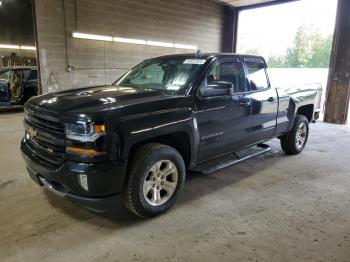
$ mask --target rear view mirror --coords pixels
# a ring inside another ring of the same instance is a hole
[[[233,93],[233,84],[229,82],[219,81],[214,81],[216,82],[212,82],[209,84],[204,88],[200,89],[200,95],[203,97],[215,97],[219,96],[232,95]]]

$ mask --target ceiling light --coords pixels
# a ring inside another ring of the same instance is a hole
[[[11,49],[20,49],[20,46],[18,45],[14,45],[0,44],[0,48]]]
[[[106,41],[111,41],[114,39],[110,36],[98,35],[91,34],[79,33],[75,32],[74,34],[73,32],[73,36],[74,38],[87,39],[91,40]]]
[[[20,49],[25,50],[36,50],[36,47],[34,46],[20,46]]]
[[[4,44],[0,44],[0,48],[5,49],[14,49],[29,50],[36,50],[36,47],[34,46],[26,46],[14,45]]]
[[[137,39],[123,38],[119,37],[115,37],[114,36],[113,41],[123,43],[137,44],[144,45],[146,44],[146,41],[145,40]]]
[[[197,50],[198,48],[197,46],[191,45],[179,44],[175,44],[174,46],[175,48],[184,49]]]
[[[84,33],[75,32],[71,35],[75,38],[85,39],[90,40],[111,41],[122,43],[135,44],[152,46],[165,47],[182,49],[197,50],[198,48],[197,46],[193,45],[180,44],[176,43],[177,44],[166,42],[157,41],[149,40],[148,41],[141,39],[134,39],[130,38],[116,37],[101,35],[88,34]]]
[[[153,46],[166,47],[174,47],[174,44],[170,43],[163,42],[153,41],[147,41],[147,45]]]

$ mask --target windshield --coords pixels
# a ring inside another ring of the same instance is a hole
[[[0,82],[9,82],[10,75],[11,71],[9,70],[5,71],[0,72]]]
[[[115,83],[118,86],[126,86],[146,89],[150,89],[167,91],[171,91],[175,93],[180,93],[188,88],[193,79],[206,62],[206,59],[170,58],[163,59],[147,60],[137,66]]]

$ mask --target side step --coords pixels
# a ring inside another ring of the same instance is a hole
[[[217,163],[221,159],[215,159],[207,163],[204,163],[190,171],[203,174],[210,174],[218,171],[225,168],[232,166],[241,162],[247,160],[265,153],[270,151],[271,147],[265,144],[260,144],[256,146],[260,149],[256,150],[252,150],[252,148],[248,149],[250,151],[249,153],[242,156],[239,155],[240,152],[246,151],[247,150],[243,150],[233,154],[233,156],[236,158],[227,160],[227,156],[225,161]]]

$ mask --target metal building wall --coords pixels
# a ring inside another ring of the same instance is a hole
[[[94,85],[101,85],[110,83],[133,66],[142,60],[150,57],[167,54],[195,52],[191,50],[118,43],[78,39],[72,38],[72,32],[76,31],[86,33],[140,39],[148,39],[165,42],[175,42],[197,46],[205,52],[216,52],[221,50],[222,44],[224,6],[211,0],[174,0],[170,1],[154,0],[98,0],[35,0],[35,10],[37,30],[37,39],[43,92],[46,92],[49,78],[52,72],[57,81],[60,89]],[[67,64],[74,66],[73,72],[67,72]]]

